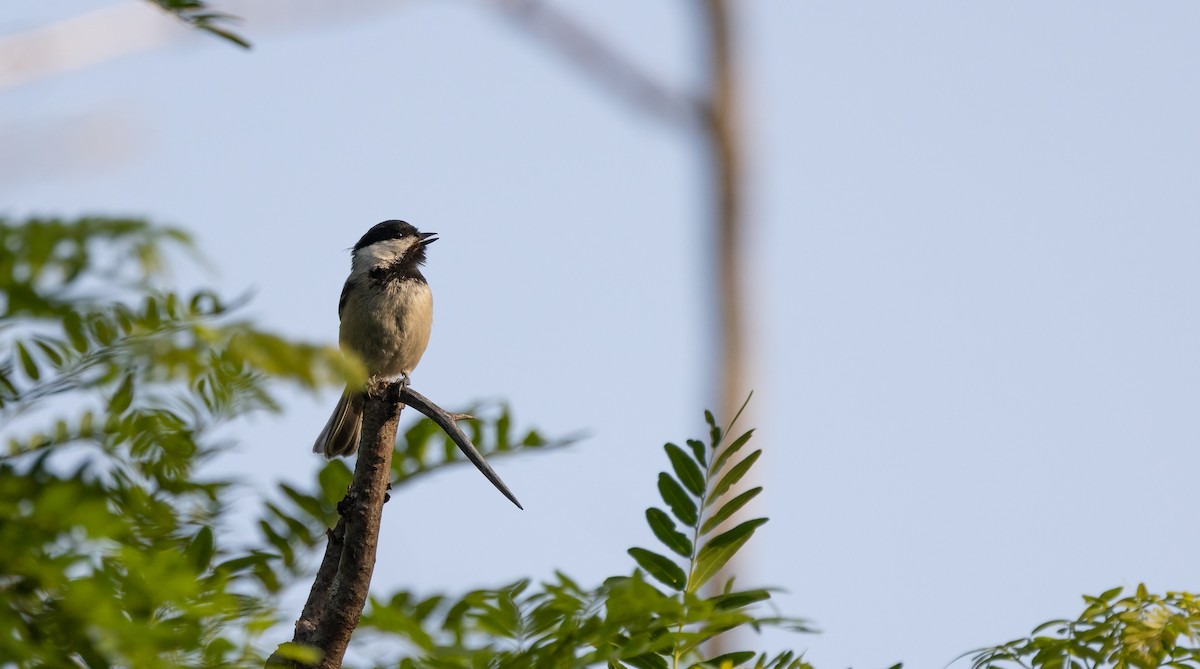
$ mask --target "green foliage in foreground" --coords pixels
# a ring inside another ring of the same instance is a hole
[[[192,27],[220,38],[243,48],[249,48],[250,44],[245,38],[229,29],[226,25],[237,21],[236,17],[213,9],[209,3],[202,0],[148,0],[148,1]]]
[[[706,596],[700,592],[766,519],[752,519],[723,530],[720,523],[761,491],[760,487],[726,500],[722,497],[750,469],[760,452],[736,458],[752,436],[749,431],[730,441],[710,413],[708,441],[691,440],[687,449],[669,443],[666,448],[673,471],[658,474],[660,494],[671,513],[652,507],[646,514],[653,533],[674,557],[639,547],[629,551],[641,569],[605,580],[599,587],[585,588],[560,571],[550,581],[536,585],[527,578],[499,589],[474,591],[455,599],[441,595],[422,597],[403,591],[389,598],[373,597],[360,627],[374,634],[405,639],[412,652],[387,659],[376,666],[421,667],[567,668],[601,666],[659,669],[684,666],[749,666],[798,669],[809,666],[789,651],[772,657],[747,650],[707,659],[701,645],[728,630],[772,626],[802,631],[806,629],[800,620],[764,615],[758,611],[771,596],[768,589],[735,590],[731,578],[717,594]]]
[[[280,484],[275,499],[264,503],[257,532],[230,533],[229,500],[258,495],[242,483],[205,465],[226,446],[214,434],[219,427],[248,412],[278,409],[273,394],[284,385],[309,389],[359,378],[336,349],[292,342],[236,318],[225,300],[208,292],[184,294],[162,289],[164,255],[188,250],[186,234],[131,219],[87,218],[68,221],[39,219],[18,223],[0,220],[0,423],[5,441],[0,449],[0,640],[0,666],[226,667],[262,665],[260,635],[285,617],[276,607],[276,595],[311,572],[310,548],[320,542],[350,475],[343,462],[329,463],[314,482],[318,495]],[[500,410],[473,429],[485,454],[553,446],[535,433],[514,434],[508,410]],[[435,428],[421,420],[408,430],[411,438],[397,457],[399,486],[416,475],[458,462],[420,452],[420,467],[411,464],[414,448],[430,451]],[[235,542],[217,540],[232,534],[248,535]]]
[[[1152,669],[1160,667],[1174,667],[1178,669],[1200,669],[1200,596],[1176,591],[1161,595],[1150,593],[1140,584],[1132,595],[1121,597],[1124,588],[1113,588],[1096,597],[1084,596],[1086,608],[1075,620],[1053,620],[1038,626],[1030,636],[974,653],[972,669],[1023,667],[1043,667],[1047,669]]]
[[[234,527],[228,504],[260,495],[211,462],[225,447],[216,430],[248,412],[278,410],[275,394],[284,387],[309,389],[361,379],[334,349],[290,341],[237,317],[236,305],[210,292],[183,293],[162,289],[164,257],[190,248],[186,233],[127,219],[0,221],[0,590],[0,667],[262,667],[266,649],[288,635],[283,629],[299,612],[279,610],[277,595],[290,586],[304,587],[351,474],[344,461],[329,462],[308,485],[280,485],[261,505],[253,530]],[[769,656],[744,649],[716,659],[704,655],[703,642],[730,630],[772,627],[803,631],[802,621],[763,613],[770,589],[735,587],[731,578],[709,593],[727,562],[767,520],[731,520],[762,488],[736,488],[758,459],[749,431],[733,436],[709,413],[706,438],[664,447],[669,470],[645,478],[663,500],[644,514],[657,546],[627,551],[637,566],[596,586],[584,586],[564,574],[461,594],[374,593],[356,639],[381,638],[406,650],[378,660],[379,667],[690,667],[694,666],[807,667],[794,652]],[[1030,637],[974,654],[974,667],[1196,667],[1200,609],[1193,594],[1156,596],[1141,589],[1124,599],[1117,590],[1089,599],[1079,620],[1047,622]],[[392,461],[398,487],[463,460],[457,450],[433,424],[423,419],[408,426]],[[567,442],[515,430],[507,408],[498,406],[470,427],[472,439],[488,457],[552,448]]]

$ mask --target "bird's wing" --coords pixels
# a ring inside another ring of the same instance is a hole
[[[339,301],[338,312],[339,320],[341,320],[346,303],[350,292],[355,285],[352,279],[348,278],[343,287]]]

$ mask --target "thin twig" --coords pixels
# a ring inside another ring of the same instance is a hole
[[[463,414],[450,414],[405,384],[399,393],[402,401],[428,417],[450,437],[463,453],[496,488],[519,508],[523,510],[523,507],[499,476],[478,451],[455,421],[473,417]]]
[[[563,10],[541,0],[488,0],[491,4],[576,66],[586,75],[621,98],[637,110],[671,124],[691,129],[700,125],[703,114],[693,96],[676,92],[652,76]]]

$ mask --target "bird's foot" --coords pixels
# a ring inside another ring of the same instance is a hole
[[[395,403],[399,402],[405,388],[410,386],[408,375],[403,375],[400,379],[394,381],[388,378],[375,376],[370,377],[367,382],[365,390],[366,394],[370,397],[384,399]]]
[[[388,389],[392,384],[388,379],[375,376],[371,376],[366,383],[366,393],[369,397],[376,398],[388,397]]]
[[[397,402],[399,402],[406,389],[411,388],[410,380],[407,374],[402,374],[401,378],[394,384],[392,389]]]

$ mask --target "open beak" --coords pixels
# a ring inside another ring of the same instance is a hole
[[[421,233],[420,235],[421,239],[420,243],[423,247],[438,240],[437,233]]]

